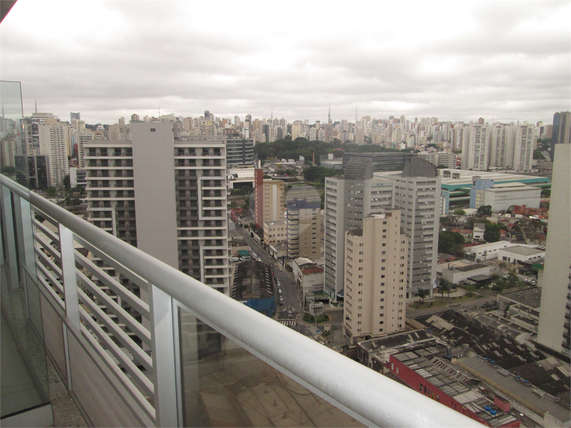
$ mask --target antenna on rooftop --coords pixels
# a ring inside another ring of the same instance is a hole
[[[35,113],[37,113],[38,112],[37,107],[37,100],[35,100]]]

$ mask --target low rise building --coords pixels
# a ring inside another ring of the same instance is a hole
[[[503,248],[498,250],[498,260],[504,261],[510,263],[516,264],[517,263],[527,262],[539,260],[545,258],[545,247],[536,247],[520,245],[510,246],[512,247]]]
[[[509,317],[510,321],[517,325],[526,329],[533,333],[537,333],[540,312],[541,296],[541,288],[537,287],[532,287],[507,293],[501,293],[497,295],[498,308],[503,311],[505,316]]]
[[[263,236],[264,242],[267,246],[276,244],[279,242],[287,242],[287,223],[285,219],[280,221],[274,221],[264,222],[264,231]]]
[[[270,266],[258,261],[251,260],[240,263],[234,268],[230,292],[230,296],[257,311],[271,317],[275,312],[276,301],[275,296],[275,289],[272,278]]]
[[[292,265],[294,277],[297,283],[300,287],[302,291],[303,301],[305,301],[306,296],[318,292],[323,291],[324,277],[324,270],[322,266],[319,266],[311,260],[307,258],[299,258],[294,260]]]
[[[469,279],[469,278],[481,275],[489,276],[491,272],[491,267],[484,264],[459,261],[456,261],[445,264],[438,265],[438,269],[441,273],[443,279],[454,284],[458,284]]]

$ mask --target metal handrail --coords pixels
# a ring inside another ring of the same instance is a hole
[[[308,338],[205,285],[199,281],[175,269],[89,223],[0,174],[0,183],[22,197],[80,237],[150,282],[189,309],[201,320],[240,345],[261,359],[366,425],[373,426],[475,427],[481,424],[370,369]]]

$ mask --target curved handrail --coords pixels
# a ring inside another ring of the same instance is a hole
[[[78,217],[35,193],[0,175],[1,183],[21,196],[82,238],[141,276],[190,309],[202,320],[221,333],[234,340],[256,355],[362,422],[371,426],[475,427],[481,424],[322,345],[280,324],[160,261]]]

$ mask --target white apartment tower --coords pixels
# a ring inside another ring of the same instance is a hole
[[[531,171],[532,167],[533,155],[536,139],[534,135],[535,131],[533,125],[527,124],[516,125],[513,133],[514,137],[513,152],[513,158],[511,164],[512,169],[516,171]]]
[[[494,167],[504,167],[509,157],[508,154],[509,145],[512,138],[512,128],[496,122],[491,128],[490,144],[489,157],[490,155],[489,166]]]
[[[229,281],[228,252],[228,230],[226,208],[226,145],[223,137],[181,137],[182,123],[131,122],[132,141],[93,141],[85,144],[86,154],[88,215],[90,221],[164,262],[227,294]]]
[[[542,288],[541,305],[538,332],[537,343],[559,353],[570,356],[571,282],[571,222],[568,209],[571,205],[571,171],[569,167],[571,163],[571,144],[555,144],[554,163],[552,182],[549,227],[547,239],[545,263],[543,277],[539,284]]]
[[[403,331],[405,327],[406,307],[406,273],[408,246],[408,238],[401,230],[401,212],[397,210],[388,210],[384,213],[364,218],[362,228],[354,229],[346,233],[345,253],[345,269],[344,334],[353,340],[367,336],[382,336]]]
[[[469,169],[479,171],[486,171],[488,166],[489,136],[489,130],[487,126],[478,124],[479,125],[474,124],[469,127],[469,131],[467,144],[464,144],[462,150],[462,169]]]
[[[393,183],[385,178],[374,178],[372,160],[351,159],[346,166],[344,178],[335,177],[326,179],[325,188],[325,215],[324,282],[324,291],[333,299],[337,299],[342,293],[344,286],[344,271],[342,267],[345,259],[345,232],[362,227],[364,217],[374,214],[382,214],[386,208],[391,208],[393,199]]]

